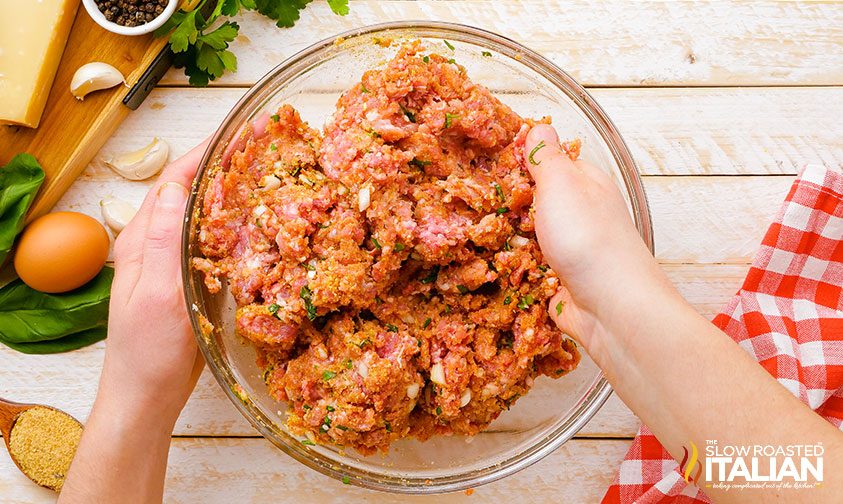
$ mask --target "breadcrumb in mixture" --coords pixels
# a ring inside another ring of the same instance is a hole
[[[556,329],[546,313],[547,301],[559,288],[559,279],[545,262],[536,240],[532,207],[534,185],[522,154],[526,133],[536,121],[521,118],[483,87],[470,81],[463,67],[437,54],[425,54],[419,42],[406,44],[384,67],[364,73],[361,82],[343,93],[324,132],[310,128],[288,104],[270,118],[265,136],[253,138],[231,158],[230,167],[216,167],[204,196],[199,239],[202,257],[193,259],[210,292],[219,292],[224,281],[237,302],[236,327],[239,334],[254,344],[271,395],[289,404],[287,427],[311,441],[349,446],[365,454],[387,449],[392,441],[412,435],[423,440],[437,434],[477,434],[530,389],[537,375],[559,377],[574,369],[581,358],[575,344]],[[577,141],[564,145],[573,160],[579,152]]]

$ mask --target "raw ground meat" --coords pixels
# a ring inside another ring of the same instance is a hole
[[[205,273],[207,289],[217,293],[225,281],[238,304],[236,331],[256,347],[270,394],[288,404],[287,427],[314,442],[350,446],[365,454],[387,449],[392,441],[409,436],[426,439],[435,434],[477,434],[530,389],[536,376],[560,377],[575,368],[581,358],[575,344],[556,329],[546,314],[547,301],[559,288],[559,279],[545,263],[533,231],[532,205],[533,187],[522,152],[527,130],[536,122],[520,117],[484,88],[470,81],[462,67],[440,55],[423,53],[421,43],[408,43],[384,67],[364,73],[361,82],[342,95],[323,133],[309,127],[290,106],[283,106],[271,118],[265,135],[248,141],[244,149],[233,154],[229,167],[215,167],[204,195],[199,240],[202,257],[194,259],[194,267]],[[573,159],[579,153],[577,142],[565,146]]]

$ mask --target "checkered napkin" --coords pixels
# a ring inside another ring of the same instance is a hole
[[[713,322],[731,337],[785,387],[815,411],[840,429],[843,422],[843,281],[843,173],[810,164],[794,183],[784,204],[763,240],[761,247],[740,290]],[[705,503],[710,502],[697,486],[685,482],[675,461],[646,426],[642,426],[602,503]]]

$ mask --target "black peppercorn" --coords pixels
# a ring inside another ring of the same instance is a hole
[[[161,15],[168,4],[168,0],[95,0],[97,7],[107,20],[126,27],[139,26],[152,21],[160,15]]]

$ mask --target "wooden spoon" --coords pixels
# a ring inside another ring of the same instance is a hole
[[[27,410],[37,407],[45,408],[53,410],[68,416],[81,425],[76,419],[64,412],[53,407],[36,404],[31,404],[17,403],[0,398],[0,433],[4,439],[7,450],[11,458],[20,471],[34,482],[39,485],[52,490],[57,490],[57,489],[46,485],[42,485],[36,481],[26,472],[12,453],[10,443],[11,433],[20,414]]]

